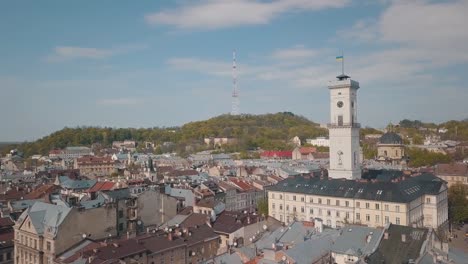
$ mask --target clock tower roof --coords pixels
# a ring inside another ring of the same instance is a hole
[[[341,74],[336,77],[336,78],[341,81],[342,80],[350,79],[350,76],[349,76],[345,74]]]

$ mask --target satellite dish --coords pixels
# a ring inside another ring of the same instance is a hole
[[[139,220],[138,222],[137,220],[137,224],[140,225],[143,223]]]
[[[251,238],[249,238],[249,241],[252,242],[254,240]]]
[[[82,234],[82,238],[84,239],[88,236],[86,234]]]
[[[286,261],[286,256],[283,256],[282,259],[284,261]]]

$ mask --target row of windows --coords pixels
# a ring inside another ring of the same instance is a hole
[[[375,203],[373,208],[372,209],[380,210],[380,205],[379,203]],[[365,208],[367,209],[371,209],[371,204],[366,202],[365,204]],[[384,210],[387,211],[389,211],[389,205],[387,204],[384,205]],[[400,212],[400,206],[398,205],[395,206],[395,211],[398,212]],[[327,205],[331,205],[331,199],[326,199],[326,203]],[[340,200],[336,200],[335,203],[336,206],[340,206]],[[345,201],[344,207],[349,207],[349,201]],[[356,208],[361,208],[360,202],[356,202]],[[322,204],[322,199],[320,198],[318,198],[318,204]],[[311,198],[310,198],[310,203],[313,203],[315,199]],[[272,208],[275,209],[275,205],[276,204],[272,203]],[[305,197],[301,197],[301,201],[303,201]],[[295,200],[296,196],[293,196],[293,200]],[[428,203],[430,203],[430,197],[429,199],[428,197],[429,201]],[[274,194],[272,195],[273,197],[271,198],[274,198]],[[280,194],[280,199],[282,199],[281,196]],[[282,210],[282,208],[279,209]]]
[[[33,239],[33,238],[22,235],[20,235],[20,244],[36,249],[38,248],[38,243],[37,239]],[[30,222],[28,222],[28,226],[30,227]]]
[[[285,220],[288,224],[290,221],[290,216],[286,214],[286,218],[284,219],[283,220],[283,214],[279,214],[280,219],[278,219],[282,222]],[[374,218],[375,223],[380,224],[380,215],[375,215]],[[371,222],[372,220],[370,215],[366,213],[365,217],[365,221],[367,222]],[[390,223],[390,217],[385,215],[384,220],[384,224],[386,224]],[[400,225],[402,220],[398,217],[396,217],[395,220],[395,224]],[[357,222],[361,221],[361,217],[360,213],[356,213],[356,220]],[[346,219],[350,219],[349,216],[349,212],[345,212]],[[331,214],[330,210],[327,210],[327,216],[331,216]],[[314,221],[314,217],[310,216],[310,221]],[[338,218],[340,214],[341,213],[337,211],[336,214]],[[317,215],[321,215],[322,213],[321,209],[319,209],[319,214]],[[274,213],[272,214],[273,218],[276,218],[276,214]],[[302,219],[300,220],[304,220],[306,219]]]
[[[12,255],[11,252],[7,252],[6,254],[0,253],[0,262],[7,261],[12,259]]]

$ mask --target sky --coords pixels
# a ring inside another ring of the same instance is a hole
[[[399,0],[215,0],[131,1],[110,0],[92,1],[0,1],[0,4],[0,134],[0,141],[15,141],[34,140],[66,127],[86,126],[137,127],[173,126],[229,113],[231,109],[232,77],[232,52],[236,51],[240,105],[240,113],[257,114],[289,111],[324,124],[329,118],[329,94],[327,83],[341,73],[341,64],[334,58],[344,53],[346,73],[361,84],[358,94],[358,119],[363,126],[382,127],[391,122],[395,123],[404,118],[435,122],[468,118],[468,86],[464,78],[468,72],[468,0],[449,1]]]

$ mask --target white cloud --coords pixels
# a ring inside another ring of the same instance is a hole
[[[99,105],[108,106],[129,106],[141,104],[144,100],[137,98],[109,98],[105,99],[101,99],[97,101],[98,106]]]
[[[50,55],[46,57],[46,61],[51,62],[59,62],[77,59],[93,59],[95,60],[108,58],[115,55],[129,52],[144,49],[148,47],[147,45],[129,45],[115,48],[102,49],[98,48],[83,47],[73,46],[56,46],[53,51]]]
[[[276,0],[268,1],[246,0],[201,0],[194,4],[179,7],[175,9],[162,11],[146,15],[145,18],[146,22],[151,25],[164,24],[174,26],[181,29],[213,29],[237,26],[246,25],[251,25],[266,24],[279,15],[286,12],[306,10],[318,10],[328,8],[337,8],[345,6],[350,0]]]
[[[445,66],[457,63],[468,63],[468,31],[466,27],[468,20],[465,14],[468,12],[468,1],[464,0],[456,1],[448,1],[441,3],[419,0],[421,1],[393,1],[377,20],[360,20],[349,30],[341,30],[338,34],[350,40],[362,41],[373,44],[392,46],[391,49],[383,49],[386,55],[384,59],[409,63],[418,63],[422,60],[435,66]]]
[[[315,56],[319,54],[318,50],[310,49],[307,48],[302,45],[298,45],[291,48],[275,50],[272,54],[272,58],[279,60],[299,60],[308,59]]]
[[[176,69],[183,70],[193,71],[206,74],[220,76],[231,76],[231,69],[232,65],[226,62],[215,61],[203,60],[196,58],[172,58],[167,61],[167,64]]]
[[[101,59],[112,56],[115,52],[110,49],[84,48],[85,47],[62,46],[58,46],[54,48],[53,54],[47,57],[48,61],[62,61],[75,59],[79,58],[92,59]]]

